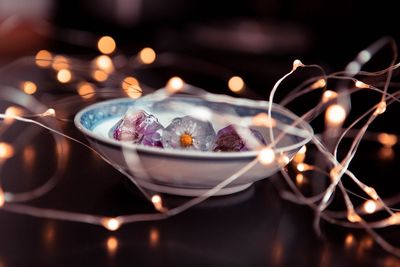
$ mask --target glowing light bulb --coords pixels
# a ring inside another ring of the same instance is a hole
[[[107,80],[109,76],[108,73],[102,70],[94,70],[92,73],[92,75],[93,79],[94,79],[99,82],[103,82]]]
[[[149,64],[153,63],[156,59],[156,53],[152,48],[148,47],[145,48],[144,48],[139,52],[138,56],[141,62],[145,64]]]
[[[306,152],[307,149],[306,146],[302,146],[300,150],[296,153],[293,159],[293,162],[297,163],[301,163],[305,160]]]
[[[348,234],[345,239],[345,246],[348,247],[352,246],[354,243],[354,236],[352,234]]]
[[[361,81],[357,80],[355,83],[355,87],[360,88],[368,88],[371,87],[367,84]]]
[[[374,115],[379,115],[385,112],[387,107],[387,105],[385,101],[380,101],[382,102],[378,103],[376,110],[375,109]]]
[[[9,124],[13,122],[15,117],[23,115],[24,113],[23,109],[13,106],[11,106],[6,109],[4,114],[5,114],[4,122],[5,124]]]
[[[0,187],[0,208],[4,206],[5,202],[5,197],[4,192]]]
[[[366,213],[370,214],[374,213],[377,209],[377,205],[375,201],[371,200],[367,200],[363,205],[363,209],[364,209]]]
[[[298,185],[302,185],[304,183],[305,179],[304,175],[302,173],[298,173],[296,176],[296,182]]]
[[[88,99],[93,98],[95,93],[95,89],[93,85],[87,82],[82,82],[78,84],[77,89],[78,94],[84,99]]]
[[[349,210],[347,215],[347,219],[351,222],[353,223],[360,222],[362,220],[360,216],[353,210]]]
[[[142,94],[142,90],[139,84],[139,82],[136,78],[129,76],[125,78],[122,80],[121,85],[122,88],[128,96],[134,99],[135,99],[139,98]]]
[[[364,190],[369,196],[375,200],[378,200],[379,198],[379,197],[375,189],[371,187],[366,186],[364,189]]]
[[[326,103],[331,100],[336,98],[338,94],[336,94],[338,93],[330,90],[327,90],[323,93],[322,98],[322,102],[325,103]]]
[[[387,220],[389,225],[395,225],[400,223],[400,213],[398,212],[397,212],[393,214],[387,219],[389,220]]]
[[[293,63],[293,71],[297,69],[299,67],[303,67],[304,65],[300,60],[296,59]]]
[[[228,86],[231,91],[237,93],[241,92],[243,90],[245,86],[244,82],[242,78],[238,76],[234,76],[230,78],[228,82]]]
[[[49,108],[49,109],[45,111],[42,115],[43,116],[48,116],[55,117],[56,113],[54,109],[53,108]]]
[[[30,95],[34,94],[37,90],[37,87],[35,83],[31,81],[26,81],[21,84],[21,88],[24,92],[25,93]]]
[[[265,127],[276,127],[277,123],[276,120],[270,117],[269,117],[267,113],[259,113],[252,118],[252,124],[256,126]]]
[[[103,55],[96,57],[94,61],[95,63],[95,67],[104,71],[108,74],[114,71],[114,67],[112,59],[108,56],[106,55]]]
[[[323,88],[326,86],[326,80],[324,79],[320,79],[318,80],[312,84],[310,88],[312,89],[316,89]]]
[[[300,172],[308,171],[309,170],[313,168],[309,165],[304,163],[298,163],[296,167],[296,169]]]
[[[172,93],[170,94],[176,93],[182,90],[184,86],[184,81],[180,78],[176,76],[171,78],[170,78],[166,86],[167,92]]]
[[[336,104],[329,106],[326,111],[325,117],[328,124],[328,125],[333,126],[337,126],[343,123],[346,117],[346,112],[343,106]]]
[[[62,69],[58,71],[57,76],[57,80],[62,83],[67,83],[71,81],[72,77],[72,72],[67,69]]]
[[[49,51],[45,50],[41,50],[36,54],[35,58],[35,62],[37,66],[42,68],[46,68],[51,66],[53,57],[51,53]]]
[[[69,61],[66,57],[59,55],[58,55],[54,57],[52,65],[52,68],[57,71],[64,69],[68,69],[70,65]]]
[[[107,229],[111,231],[115,231],[119,229],[121,225],[121,221],[117,218],[104,218],[101,220],[101,224]]]
[[[275,158],[275,153],[273,149],[269,147],[268,147],[261,149],[258,155],[258,159],[261,164],[265,165],[269,165],[274,162]]]
[[[381,133],[377,136],[378,141],[383,145],[390,148],[394,146],[398,141],[398,140],[397,136],[393,134]]]
[[[152,228],[150,229],[149,238],[149,242],[151,247],[155,247],[158,246],[159,242],[160,235],[159,234],[159,230],[156,228]]]
[[[0,142],[0,159],[6,159],[11,158],[14,154],[14,150],[13,146],[9,144],[4,142]]]
[[[110,254],[114,254],[118,248],[119,243],[118,242],[117,238],[116,238],[113,236],[112,236],[108,238],[106,243],[107,249]]]
[[[116,43],[114,39],[112,37],[108,36],[102,36],[98,41],[97,46],[99,51],[104,54],[110,54],[114,52],[116,48]]]
[[[290,161],[290,158],[286,155],[281,155],[279,156],[277,161],[280,166],[283,167],[287,165]]]
[[[160,196],[156,194],[152,196],[151,200],[156,210],[157,209],[158,211],[162,211],[163,209],[162,200]]]

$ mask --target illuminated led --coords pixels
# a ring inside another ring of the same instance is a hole
[[[110,254],[114,254],[117,249],[118,249],[118,244],[119,246],[118,242],[117,238],[116,238],[112,236],[108,238],[106,243],[107,249]]]
[[[108,36],[102,36],[98,41],[97,46],[99,51],[104,54],[110,54],[114,52],[116,48],[116,43],[114,39],[112,37]]]
[[[14,154],[14,150],[13,146],[9,144],[4,142],[0,142],[0,159],[6,159],[11,158]]]
[[[37,66],[42,68],[46,68],[51,66],[53,57],[51,53],[49,51],[45,50],[41,50],[36,54],[35,58],[35,62]]]
[[[276,120],[270,117],[269,117],[267,113],[259,113],[252,118],[252,124],[256,126],[267,127],[276,127],[277,123]]]
[[[93,85],[87,82],[82,82],[78,84],[77,89],[78,94],[84,99],[89,99],[93,97],[95,92],[95,89]]]
[[[94,70],[92,73],[92,75],[93,79],[94,79],[99,82],[103,82],[107,80],[109,76],[108,73],[102,70]]]
[[[243,79],[241,77],[237,76],[234,76],[230,78],[228,82],[228,86],[231,91],[236,93],[240,92],[244,89],[245,85]]]
[[[111,231],[115,231],[119,229],[121,225],[121,221],[119,219],[115,218],[104,218],[101,220],[101,224],[107,229]]]
[[[121,81],[121,86],[123,90],[130,90],[128,89],[132,86],[137,86],[139,85],[139,81],[136,78],[129,76],[125,78],[124,78],[122,82]]]
[[[4,115],[5,113],[4,123],[7,124],[11,123],[13,122],[15,117],[23,115],[24,112],[23,109],[13,106],[11,106],[6,109]]]
[[[168,82],[167,83],[166,88],[169,93],[176,93],[181,90],[182,90],[184,85],[184,81],[180,78],[175,76],[175,77],[170,78]]]
[[[325,117],[328,124],[331,125],[337,126],[344,122],[344,121],[346,117],[346,112],[343,106],[336,104],[329,106],[326,111]]]
[[[364,190],[369,196],[375,200],[378,200],[379,198],[379,197],[375,189],[371,187],[368,187],[368,186],[364,188]]]
[[[326,103],[331,100],[337,97],[338,93],[330,90],[327,90],[323,93],[322,98],[322,102],[325,103]]]
[[[145,48],[144,48],[139,52],[138,56],[141,62],[145,64],[149,64],[153,63],[156,59],[156,53],[152,48],[148,47]]]
[[[67,69],[62,69],[58,71],[57,76],[57,80],[62,83],[67,83],[71,81],[72,77],[72,73]]]
[[[387,219],[388,224],[391,225],[399,224],[400,222],[400,213],[398,212],[393,214]]]
[[[355,83],[355,86],[358,88],[368,88],[371,87],[367,84],[361,81],[357,80]]]
[[[309,164],[302,163],[298,163],[296,167],[299,172],[303,172],[311,169],[311,166],[307,165]]]
[[[21,84],[21,88],[25,93],[30,95],[34,94],[37,90],[37,87],[35,83],[30,81],[26,81]]]
[[[151,199],[152,202],[156,210],[157,209],[159,211],[161,211],[163,209],[162,200],[160,196],[158,195],[153,195]]]
[[[377,137],[378,141],[383,145],[386,147],[393,147],[398,141],[398,139],[396,135],[384,133],[380,133]]]
[[[4,206],[5,202],[5,197],[4,192],[0,187],[0,208]]]
[[[69,61],[66,57],[59,55],[54,57],[52,65],[52,68],[57,71],[64,69],[68,69],[70,65]]]
[[[299,67],[303,67],[304,65],[300,60],[296,59],[293,63],[293,70],[295,70]]]
[[[359,222],[362,220],[360,216],[353,210],[349,210],[348,213],[347,218],[349,221],[354,223]]]
[[[277,162],[278,162],[281,167],[283,167],[287,165],[290,161],[290,158],[286,155],[280,155],[278,158]]]
[[[378,103],[376,110],[375,109],[374,115],[379,115],[385,112],[387,107],[387,105],[385,101],[380,101],[382,102]]]
[[[305,179],[304,175],[300,173],[299,172],[296,176],[296,182],[298,185],[302,185],[304,183]]]
[[[354,236],[352,234],[348,234],[345,239],[345,246],[348,247],[352,246],[354,243]]]
[[[135,99],[139,98],[142,94],[142,90],[139,84],[139,82],[136,78],[129,76],[125,78],[124,78],[122,82],[121,83],[121,87],[129,97]]]
[[[259,160],[261,164],[265,165],[269,165],[274,162],[275,158],[275,154],[274,150],[269,147],[268,147],[261,149],[258,155],[258,160]]]
[[[151,247],[155,247],[158,246],[159,242],[159,230],[156,228],[152,228],[150,229],[149,238],[149,242]]]
[[[102,55],[95,58],[97,59],[94,60],[96,68],[99,69],[100,69],[108,73],[109,73],[113,72],[114,68],[112,59],[108,56],[106,55]]]
[[[306,150],[307,150],[306,146],[302,146],[300,150],[296,153],[293,159],[293,162],[298,163],[302,163],[305,159]]]
[[[312,84],[310,88],[313,89],[324,88],[326,85],[326,80],[324,79],[320,79],[318,80]]]
[[[375,212],[377,208],[377,206],[376,202],[372,200],[370,200],[366,201],[363,205],[363,209],[364,209],[366,213],[371,214]]]

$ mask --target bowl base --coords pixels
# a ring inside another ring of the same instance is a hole
[[[175,195],[194,197],[200,196],[201,195],[205,193],[211,189],[184,188],[176,187],[161,185],[140,181],[139,183],[141,187],[142,187],[149,190],[161,193],[165,193]],[[239,185],[230,187],[223,188],[213,195],[214,196],[220,196],[232,194],[242,191],[248,188],[252,185],[252,183],[248,183],[248,184]]]

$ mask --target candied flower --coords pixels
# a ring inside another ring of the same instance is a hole
[[[166,148],[176,148],[197,150],[206,151],[210,150],[214,142],[216,134],[210,122],[205,122],[194,118],[190,116],[184,116],[186,117],[176,118],[171,122],[171,124],[164,129],[162,139],[163,146]]]
[[[136,144],[145,144],[143,145],[162,147],[161,137],[161,133],[163,128],[156,117],[147,113],[142,110],[129,110],[121,120],[117,124],[113,133],[113,137],[118,140],[123,141],[130,141]]]
[[[246,151],[250,150],[246,145],[246,143],[237,132],[232,124],[218,131],[215,143],[213,147],[213,151],[217,152],[218,151],[232,152],[241,151]],[[266,143],[263,137],[259,131],[252,129],[250,129],[253,136],[261,143],[265,145]]]

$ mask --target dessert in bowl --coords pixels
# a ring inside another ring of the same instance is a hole
[[[233,130],[243,128],[243,122],[251,122],[254,117],[260,114],[266,115],[270,104],[266,102],[211,94],[207,93],[207,97],[180,94],[165,96],[161,88],[158,93],[148,95],[138,100],[123,98],[104,101],[88,106],[75,115],[75,125],[88,139],[91,146],[114,164],[130,173],[139,186],[157,192],[189,196],[198,196],[208,191],[256,159],[259,153],[253,142],[261,146],[271,143],[271,134],[269,126],[249,125],[249,132],[254,137],[252,141],[240,140]],[[280,137],[273,147],[276,154],[285,156],[288,162],[300,148],[311,140],[314,131],[307,123],[288,110],[276,104],[272,104],[272,118],[275,123],[272,129],[273,136]],[[215,195],[231,194],[248,188],[254,182],[272,175],[282,167],[282,163],[277,160],[267,165],[258,162],[242,175],[218,191]],[[137,123],[139,117],[148,123],[142,132],[129,128],[123,128],[132,120]],[[200,129],[192,132],[180,131],[184,125],[194,125]]]

